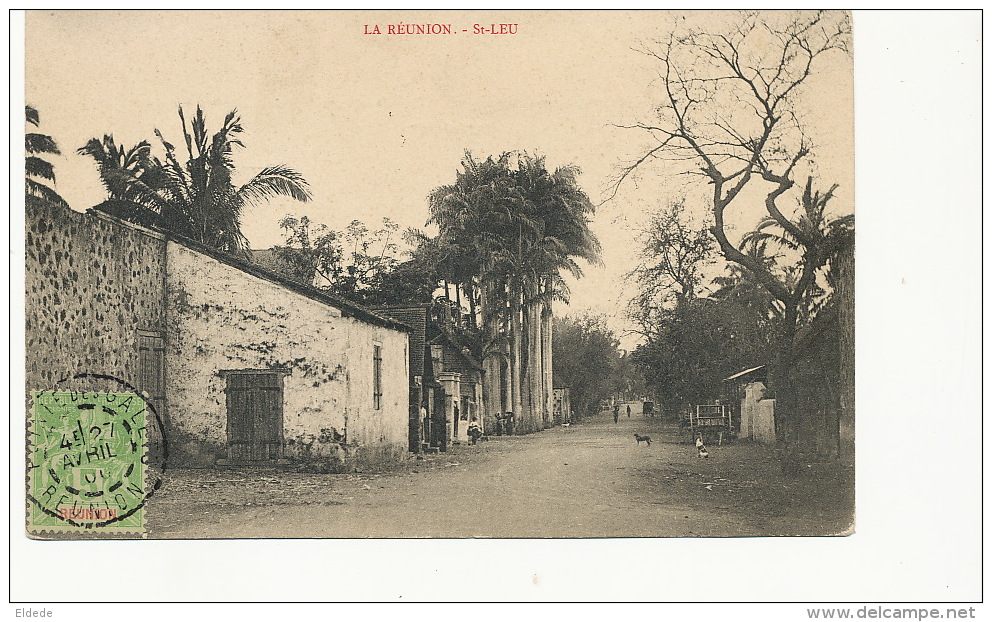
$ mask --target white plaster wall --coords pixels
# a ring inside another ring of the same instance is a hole
[[[348,401],[346,411],[348,418],[348,441],[367,448],[380,447],[406,451],[408,447],[409,416],[408,412],[409,384],[408,333],[374,325],[352,318],[343,318],[348,334],[346,356]],[[381,409],[375,409],[373,393],[374,344],[382,345],[382,388]]]
[[[764,383],[760,382],[753,382],[745,385],[745,396],[742,400],[741,409],[741,437],[749,439],[754,439],[754,434],[756,415],[758,407],[758,401],[764,398],[766,390]]]
[[[284,433],[287,457],[306,458],[327,455],[341,447],[329,432],[345,435],[353,449],[393,452],[406,448],[407,424],[407,333],[343,317],[339,310],[170,241],[167,253],[167,390],[171,426],[179,457],[194,462],[209,462],[226,455],[227,433],[225,383],[218,370],[284,367],[291,371],[284,379]],[[376,339],[383,345],[384,390],[382,410],[372,409],[372,342]]]

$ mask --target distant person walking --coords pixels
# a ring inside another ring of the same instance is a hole
[[[619,416],[619,405],[615,403],[613,410],[613,414],[614,422],[618,424]]]
[[[629,419],[631,416],[631,409],[630,405],[628,405],[626,406],[626,410],[627,418]]]

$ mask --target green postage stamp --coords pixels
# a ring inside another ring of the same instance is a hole
[[[108,393],[65,391],[35,391],[28,442],[28,531],[37,534],[43,531],[138,534],[144,534],[144,504],[146,497],[146,404],[141,396],[129,393]]]

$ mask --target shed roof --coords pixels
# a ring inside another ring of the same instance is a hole
[[[737,373],[724,379],[724,381],[728,381],[738,379],[742,377],[750,374],[753,372],[764,369],[766,366],[762,364],[761,366],[753,367]]]

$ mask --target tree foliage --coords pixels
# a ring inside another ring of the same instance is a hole
[[[335,277],[340,270],[343,254],[337,232],[332,231],[324,224],[314,223],[306,216],[298,217],[287,215],[279,221],[278,225],[284,232],[284,243],[274,249],[282,260],[290,265],[292,272],[298,280],[308,285],[319,287],[330,287],[335,281]]]
[[[797,113],[797,97],[818,62],[831,53],[846,52],[850,37],[850,21],[846,13],[817,11],[774,14],[745,13],[739,22],[722,32],[674,31],[646,51],[661,64],[663,88],[655,122],[633,126],[649,132],[658,143],[625,169],[620,181],[649,160],[662,159],[683,163],[685,172],[702,176],[710,186],[711,231],[724,257],[747,268],[773,296],[794,309],[812,282],[808,274],[790,288],[761,262],[729,241],[725,214],[753,181],[763,186],[764,206],[769,218],[818,260],[820,240],[782,212],[778,199],[794,188],[797,169],[809,157],[813,146]],[[802,197],[804,210],[822,211],[835,192],[836,186],[825,192],[814,191],[812,176]]]
[[[652,337],[634,351],[633,358],[654,393],[669,412],[680,412],[690,404],[711,403],[722,396],[723,379],[745,368],[767,363],[773,354],[771,327],[759,310],[742,304],[738,300],[704,297],[690,301],[678,309],[664,311],[658,314]]]
[[[638,266],[628,276],[635,280],[637,291],[631,306],[632,315],[640,326],[643,335],[650,337],[659,313],[684,306],[696,297],[705,280],[704,269],[715,260],[714,243],[706,227],[694,227],[688,221],[684,199],[672,203],[667,207],[652,214],[648,224],[642,232]]]
[[[279,195],[307,202],[311,197],[307,182],[293,169],[280,165],[263,168],[245,184],[236,187],[233,181],[235,166],[233,158],[235,149],[244,147],[239,137],[244,130],[237,112],[233,110],[227,114],[219,130],[210,135],[207,129],[205,116],[199,106],[189,123],[180,105],[178,112],[181,123],[185,155],[181,152],[156,129],[155,133],[164,151],[162,158],[152,153],[152,145],[145,140],[130,148],[117,144],[112,134],[90,139],[78,152],[92,157],[97,164],[101,179],[108,192],[109,201],[97,207],[117,216],[140,223],[156,225],[190,239],[232,254],[247,255],[248,242],[241,230],[241,217],[246,208],[263,203]]]
[[[853,240],[853,219],[829,220],[824,214],[838,186],[817,190],[809,161],[814,146],[801,117],[803,88],[821,64],[832,55],[847,53],[851,41],[849,14],[836,11],[797,11],[769,13],[743,13],[737,22],[712,32],[680,26],[644,51],[657,61],[662,79],[655,120],[631,126],[647,132],[657,143],[625,168],[618,183],[649,162],[664,160],[681,172],[705,179],[711,233],[723,257],[742,267],[748,279],[761,285],[778,304],[782,319],[776,323],[776,361],[771,379],[778,397],[776,414],[780,436],[790,450],[789,462],[796,463],[795,450],[814,435],[800,433],[789,371],[796,353],[796,338],[799,330],[812,321],[827,292],[820,283],[838,249]],[[728,236],[727,211],[759,200],[767,216],[741,245],[735,245]],[[774,261],[762,252],[772,240],[791,245],[792,268],[786,268],[784,258]],[[787,214],[780,203],[796,193],[796,177],[807,177],[796,214]]]
[[[492,299],[484,313],[495,313],[511,305],[495,303],[514,297],[524,298],[524,289],[532,290],[526,296],[567,297],[567,289],[561,276],[562,270],[581,277],[582,271],[576,260],[598,261],[599,244],[587,225],[595,207],[577,184],[578,169],[571,165],[548,171],[543,158],[513,152],[479,161],[466,151],[454,184],[437,187],[429,197],[431,217],[428,223],[439,227],[437,260],[441,278],[471,290],[486,288]],[[468,291],[469,298],[476,297],[475,291]]]
[[[771,297],[741,269],[730,263],[725,273],[713,276],[716,249],[707,229],[688,222],[684,201],[678,201],[653,216],[642,236],[641,263],[632,274],[638,285],[638,295],[632,300],[630,312],[646,341],[631,355],[653,392],[668,412],[679,412],[691,404],[711,402],[721,396],[723,379],[743,368],[766,363],[771,352],[775,313]]]
[[[447,290],[450,281],[454,286],[454,296],[446,290],[445,297],[454,300],[458,318],[462,317],[462,291],[466,294],[473,327],[478,314],[483,357],[503,357],[508,364],[512,410],[519,415],[517,429],[529,432],[550,422],[551,389],[550,322],[552,300],[567,300],[567,289],[562,275],[565,271],[577,277],[583,272],[577,260],[598,261],[599,244],[588,225],[595,207],[577,182],[579,170],[571,165],[548,171],[544,158],[513,152],[479,161],[467,152],[453,184],[437,187],[429,196],[430,224],[436,224],[440,230],[434,241],[438,270]]]
[[[623,380],[618,373],[621,368],[622,356],[618,348],[619,342],[614,333],[607,327],[603,318],[595,316],[586,316],[578,318],[558,317],[554,318],[554,386],[568,387],[573,410],[579,418],[597,413],[601,401],[617,394],[623,386]]]
[[[387,218],[383,219],[381,227],[372,231],[363,221],[353,220],[344,231],[333,231],[323,224],[313,222],[307,217],[286,216],[278,222],[285,235],[284,244],[275,248],[282,261],[288,264],[294,277],[302,282],[364,304],[381,305],[430,302],[437,282],[436,272],[419,248],[411,250],[408,246],[419,242],[423,236],[412,230],[402,235],[397,224]]]
[[[66,205],[65,201],[52,187],[55,183],[54,165],[44,156],[60,155],[60,151],[54,139],[47,135],[28,130],[25,134],[25,191],[27,196],[60,205]],[[25,106],[25,114],[27,123],[36,128],[40,126],[40,116],[37,110],[31,106]]]

